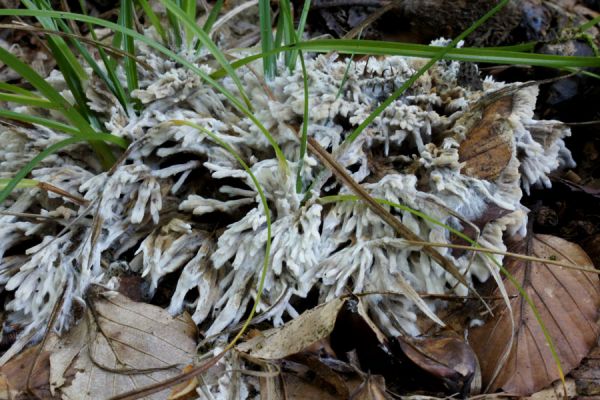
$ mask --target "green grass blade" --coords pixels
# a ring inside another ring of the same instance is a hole
[[[196,0],[183,0],[183,9],[186,14],[191,20],[196,21],[196,15],[197,11],[196,7]],[[186,32],[186,40],[188,48],[190,48],[194,37],[194,32],[187,26],[185,30]]]
[[[177,49],[181,49],[182,44],[181,29],[178,18],[171,10],[167,8],[167,19],[171,28],[170,29],[174,42],[174,44]]]
[[[77,47],[80,53],[93,70],[96,75],[101,79],[117,99],[127,114],[129,112],[128,99],[119,79],[116,75],[116,69],[114,65],[108,57],[102,46],[95,46],[104,64],[106,73],[102,70],[88,51],[78,40],[72,40],[72,44]],[[86,23],[93,41],[99,42],[94,28],[90,23]],[[85,0],[79,0],[79,3],[82,10],[83,14],[87,14]],[[60,24],[64,25],[63,31],[69,33],[68,27],[62,20],[58,20]]]
[[[77,59],[71,51],[66,43],[61,37],[51,36],[48,39],[48,43],[52,45],[55,49],[54,51],[61,53],[63,58],[71,65],[71,71],[77,76],[79,80],[83,80],[87,79],[87,75]],[[30,0],[21,0],[22,4],[26,6],[28,9],[35,10],[51,10],[52,8],[49,4],[39,1],[33,2]],[[43,27],[49,30],[57,31],[58,28],[53,18],[40,16],[38,20]]]
[[[442,59],[470,62],[513,65],[523,65],[556,68],[600,67],[600,57],[565,56],[529,53],[507,50],[503,47],[491,48],[473,48],[464,47],[449,49]],[[435,57],[443,47],[405,43],[347,39],[320,39],[300,42],[292,46],[280,47],[272,50],[269,54],[276,54],[294,49],[299,49],[312,52],[325,53],[336,51],[342,53],[372,55],[396,55],[409,57],[430,58]],[[265,56],[262,52],[242,58],[231,63],[232,68],[236,69],[241,67]],[[214,72],[211,76],[217,79],[222,77],[227,73],[222,69]],[[531,49],[528,44],[525,49]]]
[[[32,124],[37,124],[58,131],[66,133],[73,136],[84,137],[90,137],[70,125],[69,125],[56,121],[33,115],[14,112],[15,111],[4,110],[0,109],[0,118],[19,121]],[[101,139],[102,141],[112,143],[124,149],[128,147],[129,143],[126,139],[113,135],[105,133],[94,133],[94,141]]]
[[[285,29],[284,28],[284,19],[281,14],[277,20],[276,32],[275,33],[273,43],[273,48],[279,48],[283,46],[284,34]],[[274,52],[273,49],[270,53],[276,58],[280,53],[278,52]],[[262,56],[258,58],[263,58],[263,67],[265,64],[265,60]]]
[[[211,53],[219,63],[226,71],[237,87],[248,109],[253,109],[239,78],[224,55],[203,29],[196,25],[195,21],[191,20],[188,15],[171,0],[160,0],[162,4],[176,16],[181,23],[193,31],[201,42]]]
[[[64,111],[65,115],[72,123],[78,127],[86,127],[81,131],[93,131],[87,122],[64,98],[33,69],[6,50],[0,47],[0,60],[10,68],[17,72],[30,84],[34,87],[45,97],[51,102],[57,105],[60,109]],[[43,13],[45,11],[37,11]],[[0,12],[5,11],[0,9]]]
[[[16,85],[3,82],[0,82],[0,90],[11,92],[15,94],[19,94],[25,96],[32,97],[36,97],[41,98],[36,94],[26,89]]]
[[[274,77],[276,68],[276,61],[275,56],[270,53],[273,49],[273,38],[271,24],[271,11],[270,0],[259,0],[259,12],[260,28],[261,46],[263,55],[263,65],[264,75],[266,79],[271,79]]]
[[[597,24],[600,23],[600,15],[594,18],[586,23],[582,24],[578,29],[580,32],[584,32],[591,28]]]
[[[0,205],[8,197],[14,188],[18,186],[21,181],[43,160],[50,155],[55,153],[68,146],[80,142],[88,142],[92,144],[105,144],[104,141],[113,142],[120,142],[122,139],[109,134],[102,133],[88,134],[82,134],[80,133],[69,138],[63,140],[52,145],[45,149],[37,155],[18,171],[16,175],[8,181],[0,193]]]
[[[66,124],[41,117],[28,114],[19,113],[12,111],[0,109],[0,118],[19,121],[32,124],[37,124],[58,131],[66,133],[72,135],[76,135],[81,132],[75,128],[71,126]]]
[[[15,94],[5,93],[0,92],[0,101],[12,102],[14,103],[26,105],[48,109],[60,109],[55,104],[45,99],[35,96],[27,96],[19,94]]]
[[[129,93],[130,92],[138,88],[138,76],[136,63],[129,58],[125,58],[124,63],[128,89]],[[133,29],[134,24],[133,7],[132,0],[121,0],[121,9],[122,19],[121,23],[124,28]],[[135,54],[134,37],[126,36],[123,41],[123,50],[128,53]]]
[[[12,189],[19,189],[37,187],[39,183],[39,181],[31,179],[23,179]],[[0,189],[3,189],[10,184],[11,179],[5,178],[0,178]]]
[[[298,26],[296,32],[296,42],[300,41],[303,37],[305,27],[307,18],[311,3],[311,0],[305,0],[299,20]],[[289,65],[294,66],[296,65],[296,61],[298,54],[298,50],[292,50],[290,57]]]
[[[122,48],[123,40],[124,36],[122,32],[117,30],[114,30],[114,34],[112,42],[112,47],[115,48]],[[119,26],[123,26],[123,14],[120,12],[117,19],[117,25]],[[114,60],[111,56],[111,61],[113,68],[116,68],[116,60]]]
[[[218,17],[223,6],[224,0],[217,0],[211,9],[205,22],[202,28],[205,33],[210,37],[210,33],[212,28]],[[199,40],[197,40],[194,50],[195,50],[197,54],[202,47],[202,42]]]
[[[279,2],[280,16],[283,20],[283,25],[282,23],[284,42],[286,45],[290,44],[294,44],[298,42],[298,41],[293,23],[291,8],[289,0],[280,0]],[[294,50],[284,52],[285,59],[285,63],[289,70],[293,71],[296,63],[292,64],[292,54]]]
[[[66,147],[75,143],[83,141],[84,139],[77,137],[73,137],[61,141],[54,144],[45,149],[37,155],[18,171],[16,175],[8,181],[4,187],[0,192],[0,203],[1,205],[13,190],[40,162],[48,156],[57,152]]]
[[[303,92],[304,96],[303,103],[303,115],[302,132],[300,140],[300,151],[297,170],[296,187],[296,193],[303,193],[304,187],[302,179],[302,172],[307,146],[308,135],[309,115],[309,99],[308,76],[302,52],[300,50],[300,60],[303,78]],[[280,0],[280,18],[283,22],[284,37],[292,43],[296,43],[298,39],[294,30],[290,4],[288,0]],[[291,61],[291,54],[286,53],[288,56],[288,62]],[[293,65],[288,65],[291,71],[293,69]]]
[[[346,66],[338,91],[336,95],[336,100],[340,97],[343,91],[344,86],[347,80],[350,68],[351,65],[354,59],[354,53],[351,53],[348,63]],[[362,34],[362,29],[358,34],[357,39],[361,39],[360,38]]]
[[[215,23],[222,8],[224,0],[217,0],[213,6],[202,28],[203,29],[205,33],[209,34],[214,24]]]
[[[309,109],[308,76],[303,55],[300,51],[300,60],[303,77],[303,89],[304,93],[303,106],[303,115],[302,132],[300,142],[300,152],[297,170],[296,191],[298,193],[302,193],[304,189],[304,184],[302,180],[302,171],[307,148],[309,118]]]
[[[168,42],[168,38],[164,29],[158,17],[150,5],[147,0],[136,0],[142,9],[145,15],[150,23],[155,29],[165,44]]]
[[[74,98],[75,104],[73,105],[86,121],[87,120],[95,129],[101,125],[87,104],[88,100],[83,88],[82,82],[77,75],[66,54],[60,51],[53,42],[49,42],[48,45],[57,64],[70,91]]]
[[[87,99],[82,87],[82,82],[88,79],[87,75],[79,61],[70,49],[64,39],[60,36],[50,34],[47,38],[47,44],[57,64],[58,68],[61,72],[70,91],[75,99],[75,106],[83,116],[95,126],[100,125],[87,105]],[[72,31],[61,21],[57,21],[48,17],[37,17],[44,28],[50,31],[64,31],[69,33]],[[48,1],[40,0],[23,0],[22,3],[30,9],[45,10],[51,10],[52,6]]]
[[[497,48],[449,48],[443,59],[472,62],[517,65],[528,65],[554,68],[577,67],[600,67],[600,57],[565,56],[525,53]],[[304,50],[324,53],[332,51],[338,51],[342,53],[368,54],[375,55],[401,55],[411,57],[432,58],[439,54],[439,50],[448,48],[414,44],[347,39],[320,39],[302,42],[294,46]],[[276,51],[285,51],[289,49],[280,49]]]
[[[85,118],[34,70],[6,50],[0,47],[0,60],[10,68],[16,71],[29,83],[51,102],[55,104],[62,112],[67,119],[82,132],[88,134],[93,134],[94,131]],[[93,143],[92,146],[97,153],[104,167],[109,168],[115,160],[114,156],[108,147],[102,143]],[[38,13],[45,13],[48,11],[34,10],[30,10],[27,12]],[[19,10],[24,12],[27,10]],[[0,10],[1,12],[7,10]]]

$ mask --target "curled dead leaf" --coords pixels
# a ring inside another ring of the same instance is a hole
[[[508,119],[513,109],[513,95],[507,95],[483,107],[480,118],[472,127],[459,147],[459,160],[465,164],[462,172],[468,176],[492,181],[499,177],[513,156],[513,139],[512,128]]]
[[[265,331],[262,335],[253,337],[253,338],[237,346],[237,350],[256,358],[275,360],[284,358],[293,354],[300,352],[312,344],[330,335],[333,330],[339,311],[347,300],[338,298],[305,312],[295,319],[278,328]]]
[[[391,398],[391,397],[387,395],[386,390],[385,379],[381,376],[377,375],[375,376],[367,375],[364,381],[355,390],[350,396],[350,400],[387,400]]]
[[[551,338],[565,373],[577,366],[595,344],[599,333],[596,321],[600,304],[600,282],[597,275],[543,263],[509,259],[505,265],[534,303]],[[515,318],[515,338],[507,360],[495,378],[498,363],[504,355],[511,331],[510,316],[502,302],[496,302],[496,317],[480,327],[470,330],[470,341],[480,361],[484,385],[489,385],[489,391],[501,390],[519,395],[529,395],[547,386],[560,377],[547,342],[532,310],[514,286],[508,282],[506,286],[509,296],[515,296],[511,302]],[[532,235],[510,251],[520,251],[540,258],[561,260],[580,266],[591,266],[591,260],[579,246],[556,237],[545,235]]]
[[[405,355],[414,363],[437,379],[441,380],[446,387],[453,393],[459,392],[465,396],[469,394],[472,382],[480,373],[477,358],[471,347],[460,338],[455,335],[446,334],[441,336],[422,338],[398,338],[398,342]]]
[[[50,374],[50,364],[49,359],[51,352],[40,349],[40,344],[27,349],[11,360],[0,368],[0,399],[7,399],[22,398],[22,396],[33,396],[42,399],[59,399],[60,397],[51,391],[49,382]],[[65,372],[65,380],[73,378],[74,371]],[[47,348],[53,347],[55,342],[55,337],[46,343]]]

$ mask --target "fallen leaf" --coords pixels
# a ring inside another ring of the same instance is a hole
[[[193,378],[186,382],[176,385],[171,389],[171,393],[167,399],[168,400],[189,400],[197,398],[196,389],[200,383],[197,377],[193,377]],[[192,365],[188,365],[183,368],[182,372],[185,373],[190,372],[195,367]]]
[[[337,298],[329,302],[318,306],[305,312],[298,317],[279,328],[269,330],[237,346],[237,350],[256,358],[271,360],[281,359],[293,354],[298,353],[312,344],[330,335],[334,328],[339,311],[346,302],[345,299]]]
[[[569,374],[575,381],[577,395],[583,398],[586,396],[600,396],[600,345],[597,344],[590,352],[577,368]]]
[[[319,355],[312,354],[305,352],[301,352],[289,357],[288,359],[306,366],[319,382],[321,387],[328,387],[329,391],[336,394],[339,398],[347,399],[350,393],[346,384],[346,380],[336,371],[324,362]]]
[[[317,385],[311,382],[308,382],[297,376],[292,374],[282,374],[283,385],[285,386],[285,391],[288,399],[293,400],[320,399],[318,400],[339,400],[339,396],[331,393],[322,386]]]
[[[8,399],[19,398],[29,392],[38,398],[43,399],[58,399],[59,397],[52,394],[50,390],[49,378],[50,374],[49,351],[40,351],[40,344],[27,349],[11,360],[0,368],[0,399]],[[52,348],[54,341],[49,339],[47,346]],[[35,368],[31,370],[32,363],[36,362]],[[29,390],[26,383],[29,378]]]
[[[64,399],[105,399],[141,387],[164,380],[178,374],[183,366],[192,363],[196,353],[195,348],[196,326],[189,316],[173,317],[161,308],[144,303],[137,303],[116,292],[100,292],[89,297],[87,315],[81,322],[60,339],[50,355],[50,384],[53,391],[59,391]],[[64,375],[70,366],[74,367],[77,372],[71,383],[64,380]],[[162,392],[149,398],[163,399],[167,396]]]
[[[511,125],[508,119],[513,109],[513,96],[509,94],[494,101],[483,107],[480,118],[472,127],[459,147],[459,161],[465,163],[462,173],[468,176],[492,181],[499,177],[513,156],[513,134]]]
[[[535,305],[556,349],[565,374],[577,366],[595,344],[599,331],[596,321],[600,299],[599,279],[597,275],[544,263],[509,259],[505,265],[508,270],[522,286]],[[495,379],[491,382],[498,364],[505,352],[511,333],[510,315],[502,302],[497,301],[495,318],[470,332],[470,343],[479,357],[484,385],[490,384],[489,391],[502,390],[519,395],[529,395],[547,386],[560,377],[557,367],[542,331],[530,307],[512,284],[507,281],[506,286],[509,296],[517,295],[511,302],[515,319],[515,338],[507,360]],[[592,266],[590,259],[579,246],[556,237],[545,235],[531,235],[510,250],[546,259],[554,259],[568,262],[578,266]]]
[[[551,387],[547,388],[535,393],[528,397],[522,400],[564,400],[564,390],[562,382],[555,382]],[[577,394],[577,387],[575,381],[572,379],[566,379],[566,385],[567,395],[569,399],[574,398]]]
[[[464,397],[469,394],[472,381],[480,374],[477,358],[471,347],[456,335],[445,334],[440,336],[421,338],[398,337],[398,343],[406,356],[419,367],[431,374],[433,378],[440,380],[453,393],[460,392]]]
[[[375,376],[367,375],[367,376],[361,385],[350,395],[350,400],[387,400],[391,398],[386,394],[386,390],[385,379],[381,376],[377,375]]]

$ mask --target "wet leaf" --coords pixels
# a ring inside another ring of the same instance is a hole
[[[53,390],[59,390],[63,398],[74,399],[103,399],[166,379],[178,374],[185,365],[192,363],[195,353],[195,344],[196,327],[189,316],[173,317],[161,308],[143,303],[137,303],[116,292],[104,292],[89,297],[87,316],[57,343],[50,356],[50,385]],[[66,382],[64,378],[65,372],[71,365],[78,371],[71,382]],[[164,399],[166,395],[161,392],[150,398]]]
[[[515,277],[535,304],[556,348],[564,373],[568,372],[579,364],[596,342],[599,331],[596,321],[600,298],[599,280],[597,275],[538,262],[532,262],[510,259],[506,263],[506,267]],[[511,283],[507,282],[506,286],[509,296],[517,295],[511,302],[514,311],[516,336],[507,361],[494,380],[490,382],[499,361],[503,355],[510,336],[511,325],[508,311],[500,302],[496,303],[496,313],[494,318],[481,327],[473,329],[470,334],[470,341],[479,358],[484,384],[491,384],[489,391],[501,390],[522,395],[529,395],[547,386],[559,377],[557,367],[542,331],[531,309]],[[592,266],[590,259],[579,246],[556,237],[545,235],[532,235],[510,250],[542,258],[566,261],[578,266]]]
[[[512,112],[513,102],[513,95],[507,95],[483,107],[480,118],[473,126],[461,143],[459,149],[459,161],[465,163],[462,172],[468,176],[492,181],[499,177],[513,156],[513,137],[511,125],[508,118]]]
[[[439,336],[423,338],[397,338],[402,350],[411,361],[437,379],[441,380],[451,392],[462,392],[465,396],[469,394],[471,383],[479,373],[479,368],[477,358],[471,347],[460,338],[455,335],[444,334]]]

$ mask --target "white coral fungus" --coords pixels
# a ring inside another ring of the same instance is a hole
[[[90,283],[107,283],[112,277],[108,267],[117,263],[147,279],[150,297],[168,274],[178,280],[168,309],[175,314],[186,308],[208,336],[218,334],[240,321],[257,295],[256,284],[261,272],[267,238],[266,215],[253,182],[232,155],[205,135],[189,127],[170,125],[171,120],[187,120],[205,127],[234,149],[249,165],[267,198],[273,223],[270,262],[259,310],[276,325],[298,314],[289,299],[306,296],[314,289],[322,301],[350,292],[380,292],[365,299],[374,318],[388,334],[418,334],[419,309],[409,297],[387,296],[386,292],[455,293],[464,296],[468,290],[417,246],[397,237],[392,228],[332,179],[323,179],[323,167],[308,154],[303,162],[302,179],[310,193],[296,193],[299,144],[296,134],[303,117],[303,78],[299,67],[293,73],[281,66],[278,77],[266,82],[256,74],[261,65],[238,69],[239,76],[254,108],[254,113],[275,139],[289,163],[285,169],[266,138],[248,117],[234,109],[221,94],[190,72],[142,47],[140,51],[155,70],[142,72],[140,89],[134,93],[145,104],[139,115],[127,114],[95,79],[86,88],[92,108],[104,116],[106,130],[133,142],[125,161],[104,173],[85,145],[72,146],[44,160],[31,175],[88,201],[81,206],[34,188],[13,195],[3,206],[8,213],[0,217],[0,288],[7,292],[8,323],[19,328],[24,339],[43,331],[55,302],[63,297],[57,327],[62,330],[72,322],[74,303],[81,304]],[[550,170],[573,162],[562,140],[570,131],[557,121],[537,121],[532,112],[537,92],[534,87],[517,90],[514,109],[508,120],[513,140],[512,158],[497,180],[485,180],[463,174],[458,150],[468,132],[463,124],[473,106],[483,96],[506,86],[486,78],[483,91],[474,91],[457,85],[458,62],[439,62],[406,93],[390,105],[350,147],[339,147],[348,134],[423,64],[422,60],[397,57],[369,58],[354,62],[334,55],[306,58],[309,86],[308,134],[335,155],[350,174],[423,240],[450,244],[452,237],[437,221],[459,229],[479,223],[480,243],[504,250],[502,231],[525,229],[520,190],[547,183]],[[10,177],[34,155],[65,136],[42,127],[29,128],[0,126],[2,177]],[[455,264],[468,280],[486,281],[494,267],[486,257],[460,254],[442,248],[440,252]],[[441,304],[424,300],[419,308],[433,311]],[[503,211],[495,217],[481,222],[489,208]],[[221,79],[222,86],[237,91],[230,77]],[[55,72],[50,82],[61,89],[64,85]],[[409,209],[418,210],[429,218],[410,213]],[[23,217],[24,213],[39,214],[39,218]],[[349,63],[347,79],[342,79]]]

